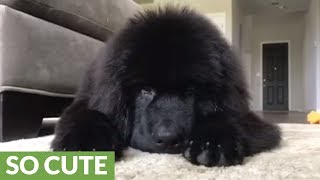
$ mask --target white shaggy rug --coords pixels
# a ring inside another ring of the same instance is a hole
[[[185,180],[204,180],[208,179],[213,180],[225,180],[232,179],[251,180],[267,179],[265,180],[287,179],[304,180],[302,179],[312,180],[320,180],[320,125],[281,124],[283,135],[283,141],[281,147],[270,152],[266,152],[246,159],[244,165],[235,166],[226,168],[220,167],[208,168],[201,166],[196,166],[192,165],[179,155],[164,155],[144,153],[136,150],[130,149],[126,152],[126,156],[124,160],[116,163],[116,179],[121,180],[164,180],[174,180],[178,179]],[[0,151],[48,151],[50,142],[52,140],[52,136],[27,140],[22,140],[6,143],[0,143]]]

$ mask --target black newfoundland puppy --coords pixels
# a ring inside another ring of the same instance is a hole
[[[93,62],[73,103],[64,112],[56,128],[56,135],[52,145],[54,151],[78,151],[107,150],[116,152],[116,157],[120,158],[125,148],[129,146],[148,152],[161,153],[180,153],[193,164],[209,166],[227,166],[241,164],[245,156],[249,156],[276,147],[280,141],[280,132],[277,127],[262,121],[250,111],[248,101],[249,97],[239,61],[226,41],[214,25],[207,19],[196,12],[187,8],[172,8],[168,7],[155,11],[147,11],[139,14],[128,22],[127,26],[110,40],[100,57]]]

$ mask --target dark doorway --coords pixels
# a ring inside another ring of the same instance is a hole
[[[272,43],[268,44],[263,44],[263,76],[263,109],[265,110],[280,111],[284,111],[288,110],[288,47],[288,43]]]

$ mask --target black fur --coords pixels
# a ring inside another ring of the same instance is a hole
[[[216,28],[205,18],[194,11],[187,8],[173,8],[167,7],[156,11],[146,11],[131,19],[127,26],[110,40],[101,54],[92,64],[82,85],[72,105],[64,112],[56,129],[56,136],[51,146],[55,151],[68,150],[114,150],[119,158],[126,147],[131,146],[145,151],[161,153],[182,153],[184,157],[192,163],[208,166],[225,166],[243,163],[243,158],[276,147],[280,141],[280,132],[278,127],[262,121],[250,111],[248,101],[249,97],[239,61],[225,40]]]

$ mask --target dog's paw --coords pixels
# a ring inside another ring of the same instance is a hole
[[[118,159],[122,156],[122,152],[125,147],[125,144],[116,128],[110,125],[109,121],[107,120],[105,116],[100,113],[93,111],[83,111],[80,113],[71,117],[73,118],[77,118],[76,122],[72,121],[69,118],[72,116],[63,116],[56,129],[56,135],[51,145],[52,151],[115,151],[116,159]]]
[[[238,136],[237,132],[230,129],[217,129],[213,127],[207,126],[208,127],[203,126],[192,133],[190,138],[185,144],[183,152],[183,156],[189,161],[194,164],[199,165],[203,165],[208,167],[217,166],[230,166],[235,165],[242,164],[244,157],[243,149],[243,145],[237,136]]]

